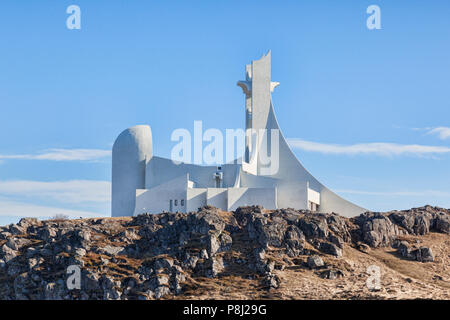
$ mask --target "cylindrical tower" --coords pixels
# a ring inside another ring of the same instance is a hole
[[[135,208],[136,193],[136,189],[145,189],[145,170],[147,162],[152,158],[152,135],[150,127],[146,125],[138,125],[125,130],[117,138],[113,146],[112,155],[112,217],[127,216],[132,216]]]

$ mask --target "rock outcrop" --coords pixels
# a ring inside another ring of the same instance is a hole
[[[0,228],[0,299],[158,299],[180,294],[201,279],[213,279],[227,275],[234,275],[246,279],[256,279],[263,290],[277,290],[282,283],[276,272],[293,264],[300,255],[309,257],[303,262],[308,269],[318,270],[318,276],[330,280],[346,276],[343,271],[327,265],[323,259],[342,259],[347,245],[368,252],[372,247],[395,246],[400,257],[423,262],[431,262],[436,258],[430,248],[414,246],[397,238],[406,235],[423,235],[431,232],[450,233],[450,214],[448,210],[429,206],[409,210],[380,213],[369,212],[351,219],[334,214],[313,213],[305,210],[282,209],[269,211],[258,206],[238,208],[235,212],[223,212],[213,207],[207,206],[198,211],[185,214],[179,213],[143,214],[135,217],[74,220],[52,220],[22,219],[19,223]]]
[[[361,241],[373,247],[388,246],[392,245],[399,235],[424,235],[432,231],[442,233],[450,234],[450,217],[449,210],[430,206],[424,206],[424,207],[401,211],[394,211],[385,213],[375,212],[368,212],[350,220],[359,226],[359,237]]]
[[[413,246],[409,244],[409,243],[405,241],[402,241],[397,244],[394,244],[395,247],[397,247],[397,253],[400,255],[405,258],[414,260],[422,262],[430,262],[434,261],[435,258],[431,248],[427,247],[418,247],[414,245]]]

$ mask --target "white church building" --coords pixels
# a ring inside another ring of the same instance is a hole
[[[279,128],[272,102],[272,92],[280,83],[271,81],[271,57],[270,50],[268,54],[246,66],[246,80],[237,82],[245,94],[246,132],[256,132],[256,137],[248,134],[245,138],[245,154],[243,158],[221,166],[206,166],[175,162],[170,159],[154,156],[151,129],[146,125],[135,126],[122,132],[115,141],[112,152],[112,217],[137,215],[142,213],[179,212],[195,211],[205,205],[211,205],[226,211],[232,211],[241,206],[260,205],[267,209],[287,208],[304,209],[320,212],[335,212],[345,216],[355,216],[367,210],[342,198],[323,185],[304,168],[290,148]],[[273,156],[274,152],[278,154],[276,170],[267,170],[267,161],[261,157],[263,151]],[[266,142],[257,132],[267,131]]]

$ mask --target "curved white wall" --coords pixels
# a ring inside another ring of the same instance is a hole
[[[277,204],[279,208],[293,207],[299,209],[307,209],[308,205],[306,182],[310,188],[320,194],[320,204],[319,211],[324,212],[334,212],[349,216],[353,216],[368,211],[342,198],[327,188],[308,172],[294,154],[282,133],[275,115],[274,109],[271,96],[272,86],[279,85],[271,81],[271,57],[270,52],[257,61],[252,61],[251,95],[252,103],[252,128],[256,130],[265,129],[269,130],[272,129],[279,130],[278,150],[279,157],[278,170],[274,175],[267,176],[276,180],[274,186],[278,191]],[[257,166],[258,178],[262,174],[261,168],[263,165],[258,156]],[[262,182],[258,179],[256,185],[247,185],[250,187],[257,187]],[[269,154],[274,154],[273,149]],[[252,179],[246,179],[249,183]]]
[[[152,135],[150,127],[146,125],[138,125],[125,130],[118,136],[113,146],[112,155],[112,217],[127,216],[132,216],[135,208],[136,194],[136,189],[145,189],[145,170],[146,164],[152,157]]]

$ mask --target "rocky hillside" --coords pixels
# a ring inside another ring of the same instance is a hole
[[[205,207],[196,212],[186,214],[178,213],[145,214],[136,217],[71,220],[50,220],[22,219],[19,223],[0,228],[0,299],[266,299],[386,299],[431,298],[450,299],[450,210],[426,206],[409,210],[380,213],[368,212],[350,220],[335,214],[320,214],[290,209],[266,210],[260,207],[244,207],[232,212],[224,212],[212,207]],[[369,266],[380,268],[380,286],[375,288],[367,285]],[[74,266],[81,271],[79,287],[67,287],[67,281],[72,275]]]

